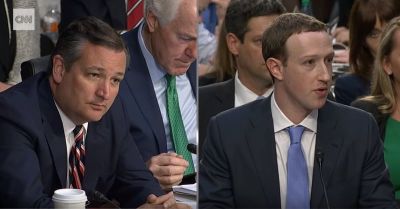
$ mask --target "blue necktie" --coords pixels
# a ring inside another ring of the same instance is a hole
[[[301,142],[301,138],[304,130],[304,126],[293,126],[289,128],[290,139],[291,143],[288,151],[287,172],[287,186],[286,207],[287,209],[298,208],[305,209],[309,209],[310,205],[308,176],[308,171],[306,162],[302,151]]]

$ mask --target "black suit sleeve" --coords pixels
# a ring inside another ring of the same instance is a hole
[[[126,114],[119,99],[116,99],[113,110],[113,125],[118,127],[114,129],[124,133],[118,133],[117,136],[121,142],[119,145],[119,149],[116,180],[113,186],[111,193],[120,203],[122,208],[123,207],[135,208],[145,203],[148,195],[152,194],[159,196],[164,194],[158,182],[147,168],[134,140],[129,133],[125,116]]]
[[[214,117],[210,122],[208,132],[203,149],[203,156],[200,162],[199,185],[199,208],[235,208],[231,179],[231,173],[228,160],[224,150],[224,146],[220,137],[220,130],[218,122]]]
[[[378,127],[372,116],[368,116],[368,129],[365,131],[368,131],[366,143],[368,143],[368,146],[366,156],[363,162],[363,171],[360,177],[361,179],[361,184],[359,202],[359,208],[397,208],[396,203],[392,200],[394,200],[394,192],[393,187],[389,179],[388,170],[385,164],[383,154],[383,145],[380,139],[379,134]]]
[[[40,167],[38,158],[35,151],[35,139],[29,137],[26,132],[23,131],[5,119],[0,118],[0,183],[1,187],[0,192],[0,207],[4,207],[9,208],[14,207],[37,208],[35,207],[50,208],[54,207],[50,197],[44,193],[45,189],[42,184]]]

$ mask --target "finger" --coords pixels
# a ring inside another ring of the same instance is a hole
[[[167,188],[170,188],[171,186],[179,184],[182,180],[183,178],[183,174],[181,175],[165,176],[160,176],[156,179],[160,182],[159,183],[165,186],[167,186]]]
[[[153,194],[150,194],[147,199],[147,203],[155,205],[162,205],[166,202],[171,198],[173,198],[173,193],[171,192],[168,193],[164,195],[160,195],[162,196],[157,197]]]
[[[153,195],[155,194],[150,194],[147,198],[147,203],[152,204],[156,202],[157,200],[157,196]]]
[[[176,203],[176,209],[190,209],[192,208],[188,205],[184,203]]]
[[[163,203],[164,208],[171,208],[176,205],[176,202],[172,192],[169,193],[167,193],[172,195]]]
[[[188,162],[184,159],[180,157],[174,156],[167,156],[166,155],[158,157],[155,161],[151,162],[160,166],[170,165],[181,166],[188,166]]]
[[[159,166],[157,171],[157,175],[161,176],[165,176],[178,175],[183,174],[187,167],[188,166],[173,166],[169,165],[171,166]]]

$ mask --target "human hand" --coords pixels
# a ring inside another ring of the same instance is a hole
[[[349,30],[345,27],[339,27],[335,29],[332,34],[336,41],[337,42],[344,43],[342,44],[348,45],[349,41]]]
[[[150,194],[147,198],[146,203],[140,206],[139,208],[143,209],[146,208],[172,208],[176,203],[173,193],[174,192],[170,192],[166,194],[158,197],[153,194]]]
[[[148,168],[152,172],[154,177],[158,180],[161,186],[164,190],[173,188],[171,187],[178,184],[182,181],[184,172],[189,165],[189,164],[182,156],[175,153],[161,153],[161,154],[154,156],[146,163]]]
[[[0,82],[0,92],[4,91],[12,86],[12,85],[7,84],[2,82]]]
[[[343,50],[335,50],[335,52],[333,60],[336,63],[349,63],[349,50],[347,49]]]

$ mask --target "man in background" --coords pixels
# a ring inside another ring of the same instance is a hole
[[[229,69],[236,72],[234,78],[228,80],[223,82],[201,87],[199,91],[199,145],[204,141],[209,120],[217,114],[231,108],[237,107],[263,97],[269,96],[273,89],[273,85],[271,77],[265,65],[265,62],[262,56],[262,52],[261,41],[263,32],[271,25],[273,20],[278,16],[286,11],[284,7],[279,1],[271,0],[252,1],[240,0],[232,0],[228,7],[224,22],[226,31],[225,39],[226,43],[219,44],[220,52],[225,51],[227,55],[216,58],[229,57],[233,60],[233,66],[216,66],[215,69],[222,68],[233,68]],[[218,61],[215,63],[224,63]]]

